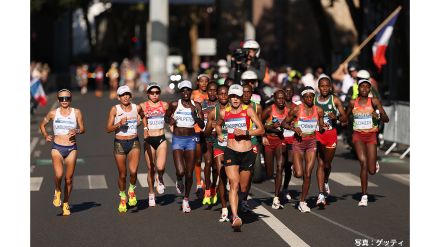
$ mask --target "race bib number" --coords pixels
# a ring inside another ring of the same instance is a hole
[[[233,118],[231,119],[227,119],[225,123],[225,125],[229,134],[233,133],[235,129],[247,130],[246,119],[247,118]]]
[[[301,129],[302,133],[307,134],[313,134],[315,131],[317,127],[317,121],[316,119],[313,119],[309,120],[302,120],[298,121],[298,127]]]
[[[354,122],[353,129],[358,130],[362,130],[369,129],[373,128],[373,121],[371,116],[355,116],[354,118]]]
[[[164,127],[164,117],[162,116],[158,116],[156,117],[149,117],[148,120],[148,128],[151,129],[163,129]]]

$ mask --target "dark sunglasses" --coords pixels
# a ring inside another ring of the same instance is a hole
[[[159,95],[160,93],[160,91],[149,91],[148,94],[153,95]]]
[[[61,102],[70,102],[71,101],[71,97],[69,96],[65,96],[61,97],[58,97],[58,100]]]

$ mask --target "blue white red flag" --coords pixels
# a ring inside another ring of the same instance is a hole
[[[379,32],[376,37],[375,42],[372,47],[373,53],[373,59],[374,63],[378,69],[380,71],[383,65],[387,63],[385,55],[386,49],[388,45],[390,39],[393,32],[393,27],[398,17],[398,14],[396,14]]]
[[[30,84],[31,94],[31,95],[40,105],[45,106],[47,103],[47,99],[43,88],[40,80],[38,79],[33,79]]]

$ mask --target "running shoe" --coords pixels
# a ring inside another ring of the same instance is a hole
[[[121,197],[119,206],[118,208],[119,212],[127,212],[126,200],[128,200],[124,197]]]
[[[182,212],[186,213],[190,213],[191,211],[191,210],[188,199],[184,199],[182,202]]]
[[[246,212],[244,213],[248,212],[252,211],[252,210],[249,205],[248,206],[247,200],[243,200],[242,202],[241,200],[241,208],[242,212]]]
[[[56,207],[60,207],[61,205],[61,201],[60,197],[61,195],[61,191],[56,191],[56,189],[54,194],[53,201],[53,205]]]
[[[199,199],[203,197],[204,193],[203,186],[204,188],[204,184],[202,179],[201,184],[198,184],[196,190],[195,195],[196,193],[197,198],[199,198]]]
[[[323,193],[319,193],[316,204],[317,205],[321,207],[325,207],[326,203],[324,194]]]
[[[359,207],[367,207],[368,203],[368,195],[363,195],[361,199],[358,204]]]
[[[158,193],[159,194],[163,194],[165,190],[165,185],[162,183],[160,181],[158,177],[158,175],[156,175],[156,189]]]
[[[177,180],[176,183],[176,190],[178,194],[182,194],[184,190],[184,185],[182,180]]]
[[[149,202],[149,207],[154,207],[156,206],[155,195],[154,193],[148,195],[150,196],[148,197],[149,199],[148,204]]]
[[[214,196],[211,196],[211,205],[215,205],[216,204],[218,200],[217,193],[215,193]]]
[[[67,204],[69,203],[63,203],[63,207],[62,212],[63,210],[63,216],[69,216],[71,214],[69,205]]]
[[[234,216],[232,220],[232,225],[231,225],[235,232],[236,231],[240,231],[242,225],[242,221],[240,217],[236,216]]]
[[[327,196],[330,195],[330,188],[328,183],[324,183],[325,193],[325,197],[329,197]]]
[[[222,211],[221,216],[219,220],[219,222],[228,222],[230,221],[228,217],[228,209],[226,208],[222,208]]]
[[[305,201],[304,202],[300,202],[298,208],[302,213],[309,213],[310,211],[310,209]]]
[[[380,169],[380,165],[378,161],[376,161],[376,173],[378,173]]]
[[[137,203],[136,195],[134,190],[135,186],[131,191],[129,188],[128,192],[129,198],[128,205],[131,206],[135,206]]]
[[[205,194],[202,202],[203,205],[210,205],[211,203],[211,197],[210,190],[205,190]]]
[[[278,209],[282,208],[280,209],[284,208],[283,204],[282,206],[279,199],[279,197],[274,197],[273,199],[272,208],[274,209]]]
[[[286,189],[287,190],[283,190],[282,194],[284,195],[286,200],[289,201],[292,199],[290,194],[288,190]]]

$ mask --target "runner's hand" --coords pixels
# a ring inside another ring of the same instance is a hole
[[[218,141],[220,142],[224,142],[224,136],[222,135],[218,135],[220,136],[217,136]]]
[[[298,136],[302,136],[302,132],[300,128],[299,127],[295,127],[293,130]]]
[[[51,135],[47,135],[45,139],[47,142],[52,142],[53,138],[53,136]]]
[[[263,136],[265,137],[262,137],[262,144],[266,146],[267,145],[269,145],[269,141],[268,141],[267,137]]]
[[[246,132],[244,130],[240,129],[236,129],[238,128],[234,129],[233,135],[234,134],[236,136],[241,136],[246,135]]]
[[[372,117],[376,119],[380,119],[380,115],[378,114],[374,111],[372,113]]]
[[[332,121],[337,120],[337,116],[332,112],[328,113],[328,115],[329,119],[334,120]]]

